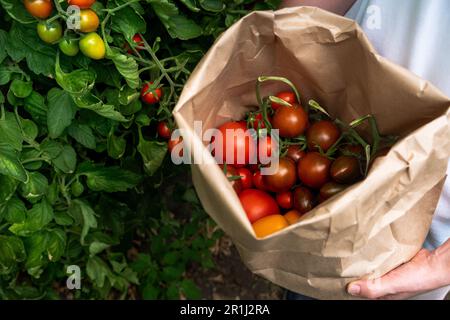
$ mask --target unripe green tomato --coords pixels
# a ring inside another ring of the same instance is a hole
[[[77,40],[69,39],[63,39],[63,40],[59,42],[59,47],[60,49],[65,55],[70,56],[76,56],[79,51],[78,41]]]
[[[41,40],[47,43],[52,44],[58,41],[62,36],[62,28],[61,24],[57,21],[54,21],[50,23],[44,22],[46,21],[42,21],[37,24],[37,33]]]
[[[88,57],[95,60],[99,60],[104,58],[106,50],[105,45],[102,38],[96,33],[92,32],[93,33],[89,33],[80,40],[79,46],[83,54]]]
[[[84,191],[84,187],[82,183],[78,181],[75,181],[71,186],[71,191],[73,196],[75,197],[79,197]]]

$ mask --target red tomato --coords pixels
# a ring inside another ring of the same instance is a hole
[[[255,187],[256,188],[260,190],[266,191],[268,190],[267,185],[266,187],[262,174],[261,176],[261,172],[259,170],[253,173],[252,182]]]
[[[68,0],[68,4],[70,5],[74,5],[79,7],[82,9],[86,9],[91,7],[96,1],[97,0]]]
[[[283,229],[289,226],[287,221],[282,215],[276,214],[278,215],[271,215],[263,218],[259,220],[252,224],[255,233],[258,238],[263,238]]]
[[[297,100],[294,92],[280,92],[275,96],[291,104],[297,103]],[[275,110],[276,110],[283,105],[278,104],[274,102],[271,102],[272,109]]]
[[[158,123],[157,130],[159,136],[164,139],[170,139],[171,135],[171,131],[166,121],[162,121]]]
[[[24,0],[24,5],[27,11],[33,16],[37,18],[44,19],[48,18],[51,14],[53,9],[53,2],[50,0]]]
[[[311,150],[317,150],[317,145],[325,152],[332,146],[333,146],[340,136],[340,131],[338,127],[334,123],[330,121],[319,121],[314,123],[308,128],[306,136],[307,137],[308,147]]]
[[[331,166],[330,170],[330,174],[333,180],[341,184],[351,184],[357,181],[362,175],[360,165],[358,158],[351,156],[344,156],[346,155],[338,157]]]
[[[268,136],[264,136],[259,138],[258,141],[258,159],[260,163],[267,164],[271,157],[273,153],[275,153],[277,149],[276,150],[277,146],[276,141],[273,141],[270,135]],[[268,159],[265,162],[264,159]]]
[[[241,181],[243,189],[249,189],[253,187],[253,184],[252,179],[253,175],[251,171],[249,169],[245,168],[238,168],[237,170],[237,174],[241,176]]]
[[[136,50],[139,51],[143,50],[144,49],[138,47],[143,47],[144,45],[143,39],[139,34],[135,34],[132,38],[132,39],[136,46],[135,47]],[[125,46],[128,50],[126,51],[130,54],[133,54],[134,52],[129,46],[127,43]]]
[[[256,158],[256,142],[253,137],[251,137],[247,130],[246,123],[244,122],[227,122],[218,128],[219,132],[221,135],[222,141],[216,141],[217,145],[214,151],[216,160],[220,163],[226,163],[238,167],[242,167],[249,164],[251,162],[255,162]],[[227,149],[230,154],[231,159],[227,159]],[[215,141],[214,137],[212,141]]]
[[[239,176],[237,169],[229,165],[227,165],[226,170],[226,174],[225,174],[231,185],[237,194],[239,194],[242,192],[243,188],[243,187],[242,183],[240,179],[237,179],[235,178]],[[219,166],[224,170],[224,166],[222,165]]]
[[[293,197],[292,192],[288,191],[280,193],[279,192],[276,196],[276,200],[279,206],[284,209],[291,209],[293,206]]]
[[[282,192],[287,191],[295,185],[297,178],[296,172],[296,168],[295,164],[293,160],[289,158],[280,158],[278,167],[277,171],[273,174],[269,175],[264,175],[263,177],[265,185],[269,188],[270,191],[277,192]]]
[[[320,189],[325,183],[329,181],[329,173],[331,162],[326,156],[324,156],[317,152],[310,152],[305,155],[298,163],[297,170],[298,176],[302,183],[311,188],[316,189]]]
[[[315,205],[314,200],[314,196],[309,189],[308,189],[304,187],[298,187],[294,190],[293,195],[293,205],[296,210],[300,213],[303,214],[313,209],[314,205]]]
[[[290,225],[297,223],[300,218],[301,218],[302,214],[296,210],[292,210],[288,212],[284,215],[284,217]]]
[[[290,146],[289,146],[287,151],[286,156],[290,158],[295,162],[297,163],[298,161],[306,155],[305,151],[301,150],[301,148],[297,145],[292,145]]]
[[[182,144],[183,140],[183,138],[181,137],[176,138],[178,139],[170,139],[168,142],[168,149],[171,154],[172,152],[177,145]],[[179,157],[183,157],[184,152],[182,147],[179,151]]]
[[[279,208],[275,200],[267,193],[263,191],[254,189],[248,189],[243,191],[239,194],[239,198],[244,209],[250,222],[252,223],[264,217],[271,215],[280,214]]]
[[[298,104],[294,104],[291,106],[282,106],[277,109],[274,115],[272,120],[272,124],[273,128],[279,130],[279,136],[285,138],[296,138],[304,133],[308,125],[308,116],[306,112],[303,107]]]
[[[161,89],[162,88],[158,88],[153,91],[157,94],[156,95],[151,91],[149,91],[149,88],[152,83],[152,82],[148,83],[145,83],[141,91],[141,98],[145,103],[150,104],[154,104],[158,102],[159,102],[162,97],[163,93]]]

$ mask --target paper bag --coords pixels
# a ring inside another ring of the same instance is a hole
[[[196,68],[188,82],[174,111],[178,126],[185,131],[184,140],[196,150],[195,159],[211,159],[201,135],[194,131],[194,121],[202,121],[203,129],[215,128],[230,120],[239,120],[256,104],[255,85],[257,77],[263,75],[283,76],[293,81],[302,94],[302,103],[315,98],[333,116],[347,122],[368,114],[375,116],[382,134],[402,137],[387,155],[376,160],[365,180],[352,186],[336,197],[322,204],[304,216],[299,223],[262,240],[257,239],[235,193],[218,166],[214,164],[200,163],[192,165],[193,182],[206,211],[233,240],[245,264],[254,272],[285,288],[320,299],[350,299],[344,288],[352,280],[363,277],[376,278],[412,258],[421,247],[428,232],[433,213],[436,207],[450,154],[450,100],[432,85],[378,55],[354,21],[312,7],[301,7],[275,11],[253,12],[236,23],[221,36]],[[277,83],[264,85],[264,94],[274,93],[287,88]]]

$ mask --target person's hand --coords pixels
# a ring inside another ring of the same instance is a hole
[[[348,293],[355,296],[372,299],[406,299],[425,292],[445,286],[450,284],[450,239],[445,244],[433,252],[423,249],[410,261],[393,270],[382,277],[374,280],[360,280],[350,283],[347,288]]]

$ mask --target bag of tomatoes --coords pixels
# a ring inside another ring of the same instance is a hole
[[[427,234],[445,177],[450,148],[450,100],[430,84],[378,55],[355,22],[315,8],[302,7],[285,9],[274,12],[254,12],[243,18],[224,33],[203,59],[191,76],[175,109],[174,116],[183,133],[183,140],[193,151],[193,182],[206,211],[233,240],[245,264],[254,272],[285,288],[316,298],[352,299],[344,289],[351,280],[363,277],[376,278],[409,260],[418,252]],[[216,129],[221,145],[216,137],[211,141],[210,129]],[[198,120],[202,125],[202,134],[198,129]]]

